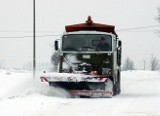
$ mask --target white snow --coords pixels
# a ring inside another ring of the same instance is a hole
[[[122,80],[121,87],[122,85],[122,90],[121,94],[112,98],[96,98],[92,99],[86,98],[70,98],[66,91],[57,88],[49,87],[47,83],[41,83],[37,76],[34,80],[30,72],[22,71],[20,72],[16,71],[12,71],[0,70],[0,116],[76,116],[134,116],[160,116],[160,76],[160,72],[144,71],[128,71],[122,72]]]

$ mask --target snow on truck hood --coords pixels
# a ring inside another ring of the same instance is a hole
[[[73,32],[67,32],[62,35],[75,34],[105,34],[113,36],[112,35],[114,34],[106,32],[94,31],[77,31]]]

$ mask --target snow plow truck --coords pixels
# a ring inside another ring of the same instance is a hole
[[[116,34],[114,25],[102,24],[93,22],[90,16],[89,16],[85,23],[76,24],[70,25],[65,26],[65,33],[61,37],[61,39],[57,39],[54,44],[55,44],[55,50],[59,53],[59,57],[58,72],[56,73],[45,73],[40,77],[42,82],[48,82],[50,86],[63,88],[69,92],[72,97],[78,97],[76,96],[83,97],[111,97],[120,94],[121,90],[121,60],[122,42],[118,39],[118,35]]]

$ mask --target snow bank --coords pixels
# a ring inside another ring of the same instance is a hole
[[[150,97],[150,95],[154,96],[159,95],[160,91],[159,82],[160,84],[160,72],[158,71],[125,71],[123,72],[122,73],[122,91],[124,91],[126,95],[127,94],[131,96],[133,95],[137,96],[142,95],[147,97],[149,95]]]
[[[10,71],[0,70],[0,116],[59,116],[85,116],[83,115],[92,116],[122,116],[160,116],[160,85],[159,87],[160,81],[160,72],[144,71],[128,71],[122,72],[122,79],[121,77],[122,83],[121,82],[122,89],[122,93],[119,95],[109,99],[110,98],[82,99],[78,98],[74,99],[70,98],[67,98],[67,93],[63,90],[49,87],[47,83],[41,83],[37,75],[37,78],[33,80],[31,73],[27,72],[15,72]]]
[[[39,94],[49,96],[66,97],[68,97],[68,93],[65,90],[57,88],[50,87],[49,88],[48,83],[41,83],[39,78],[38,76],[34,79],[31,73],[30,72],[22,71],[10,71],[0,70],[0,99],[5,98],[10,98],[18,96],[26,96],[35,94]]]

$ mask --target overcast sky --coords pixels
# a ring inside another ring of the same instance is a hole
[[[91,15],[94,22],[115,25],[119,37],[123,42],[123,61],[127,56],[135,61],[135,67],[142,69],[143,67],[143,58],[148,62],[152,54],[160,59],[160,37],[154,32],[159,29],[158,27],[130,30],[131,31],[122,30],[120,29],[125,29],[141,27],[152,26],[159,25],[155,19],[158,15],[158,11],[157,8],[160,7],[160,0],[78,0],[80,1],[74,0],[36,0],[36,30],[37,36],[44,36],[36,38],[37,46],[36,45],[37,52],[36,57],[38,62],[50,62],[50,58],[53,52],[53,44],[54,40],[60,37],[51,35],[58,35],[64,33],[64,26],[66,25],[85,22],[88,15]],[[28,62],[32,62],[33,47],[33,38],[25,36],[32,36],[33,24],[33,0],[0,0],[0,61],[4,61],[7,66],[19,67]],[[19,37],[25,37],[23,38],[17,38]]]

